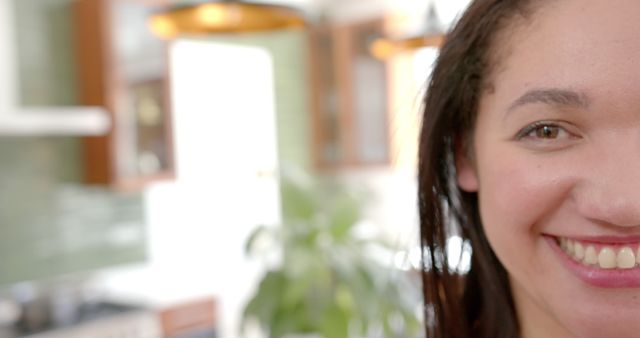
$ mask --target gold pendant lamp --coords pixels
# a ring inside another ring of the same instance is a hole
[[[285,29],[305,28],[305,20],[302,14],[295,9],[285,6],[272,4],[252,3],[234,0],[204,2],[187,5],[179,5],[164,11],[154,14],[149,21],[150,28],[157,35],[168,40],[182,34],[191,35],[200,35],[220,33],[233,33],[260,32]]]

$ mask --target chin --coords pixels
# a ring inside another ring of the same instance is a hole
[[[566,328],[577,337],[582,338],[636,338],[640,336],[640,312],[637,304],[632,305],[623,303],[614,304],[613,302],[608,304],[596,303],[583,306],[583,310],[577,310],[573,307],[573,312],[569,314],[565,314],[565,318],[559,318]]]

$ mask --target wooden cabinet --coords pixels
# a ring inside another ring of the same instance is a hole
[[[217,307],[215,299],[206,297],[189,302],[175,305],[161,310],[159,316],[161,323],[164,338],[195,338],[199,337],[203,338],[208,337],[212,338],[217,336]]]
[[[167,54],[166,43],[152,35],[147,26],[147,19],[154,9],[165,4],[165,0],[77,0],[74,6],[74,24],[80,95],[83,104],[101,106],[109,111],[113,127],[107,136],[84,138],[85,177],[87,183],[106,185],[127,190],[138,189],[150,181],[174,177],[174,164]]]
[[[384,61],[374,58],[370,52],[370,45],[374,40],[383,36],[384,23],[382,19],[367,22],[336,27],[316,28],[310,34],[312,98],[313,151],[316,165],[323,169],[335,169],[353,167],[390,165],[390,151],[387,67]]]

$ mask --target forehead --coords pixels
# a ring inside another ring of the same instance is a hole
[[[631,95],[640,99],[640,40],[640,0],[559,0],[545,2],[525,23],[518,25],[495,42],[497,48],[505,51],[498,59],[498,63],[491,80],[494,93],[488,95],[490,100],[506,101],[532,88],[546,87],[569,88],[585,92],[591,95],[605,95],[613,93],[617,95]]]

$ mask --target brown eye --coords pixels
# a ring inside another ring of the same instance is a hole
[[[537,138],[546,139],[556,139],[558,136],[560,132],[560,128],[557,126],[547,125],[543,125],[535,129],[535,134]]]
[[[563,149],[572,145],[582,139],[579,129],[567,122],[545,121],[537,121],[526,126],[516,134],[515,140],[521,142],[525,147],[537,150],[556,150]]]
[[[572,138],[572,134],[568,132],[565,128],[557,124],[552,122],[540,121],[529,125],[523,129],[516,135],[516,139],[521,140],[527,139],[531,141],[553,141],[563,139],[567,139]]]

